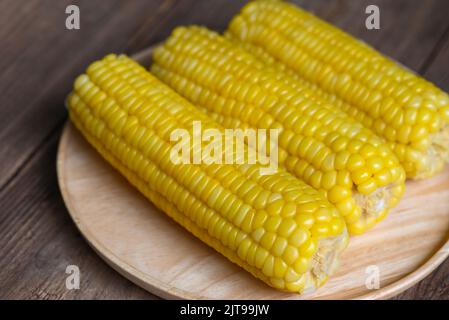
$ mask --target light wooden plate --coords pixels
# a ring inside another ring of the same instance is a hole
[[[80,231],[95,251],[114,269],[138,285],[163,298],[212,299],[383,299],[391,297],[410,287],[422,279],[444,261],[449,254],[449,169],[429,180],[418,182],[407,182],[406,194],[397,208],[391,212],[387,218],[366,234],[351,239],[349,246],[342,256],[339,272],[331,277],[327,284],[314,293],[302,296],[276,291],[255,278],[195,238],[158,210],[134,189],[95,152],[69,122],[65,127],[59,146],[57,165],[60,189],[69,212]],[[365,283],[376,267],[380,276],[380,289],[368,289]],[[150,61],[151,48],[133,57],[147,66]]]

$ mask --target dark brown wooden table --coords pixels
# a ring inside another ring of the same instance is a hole
[[[59,192],[55,166],[57,147],[62,128],[68,117],[63,102],[71,87],[74,77],[84,69],[89,62],[111,52],[134,53],[165,38],[175,26],[185,24],[201,24],[217,30],[223,30],[233,14],[237,12],[244,2],[235,0],[82,0],[1,0],[0,5],[0,194],[0,298],[13,299],[116,299],[152,299],[156,298],[133,284],[105,264],[86,243],[70,219]],[[449,0],[302,0],[296,2],[365,41],[449,91]],[[449,299],[449,259],[427,278],[397,297],[401,299]],[[378,5],[381,12],[381,29],[368,31],[365,26],[365,7],[370,4]],[[81,13],[81,30],[66,30],[66,6],[73,3],[79,6]],[[80,290],[66,290],[66,265],[78,265],[81,272]]]

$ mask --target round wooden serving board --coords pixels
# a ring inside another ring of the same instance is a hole
[[[303,295],[284,293],[271,288],[222,256],[193,236],[157,209],[101,158],[69,122],[65,128],[60,142],[57,164],[59,184],[66,206],[80,231],[95,251],[114,269],[138,285],[163,298],[209,299],[383,299],[391,297],[410,287],[422,279],[443,262],[449,254],[449,168],[432,179],[418,182],[407,182],[406,192],[398,207],[391,212],[386,219],[366,234],[351,239],[349,246],[342,255],[340,269],[322,288],[311,294]],[[380,274],[380,289],[368,289],[365,283],[371,274],[375,265]],[[151,48],[134,57],[137,61],[149,63]]]

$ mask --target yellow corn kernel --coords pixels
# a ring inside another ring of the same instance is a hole
[[[309,270],[310,266],[310,260],[305,258],[300,258],[296,260],[293,266],[294,269],[297,273],[302,274],[303,274]]]

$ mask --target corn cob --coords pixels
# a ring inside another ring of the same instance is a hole
[[[273,65],[294,76],[303,86],[308,86],[385,139],[400,161],[406,172],[408,177],[418,179],[429,177],[440,171],[449,160],[449,96],[432,84],[384,56],[367,45],[294,5],[281,1],[259,0],[247,4],[239,15],[234,18],[228,28],[226,36],[240,41],[241,45],[266,63]]]
[[[201,121],[203,128],[222,128],[132,60],[125,56],[108,55],[103,59],[90,65],[85,73],[76,79],[73,90],[68,99],[70,118],[85,137],[109,163],[119,171],[155,205],[201,240],[269,285],[279,289],[294,292],[301,292],[319,287],[335,269],[339,253],[347,244],[347,234],[344,221],[336,209],[314,189],[282,170],[272,175],[259,175],[260,164],[174,164],[168,156],[174,144],[170,139],[170,133],[177,128],[191,129],[192,121]]]
[[[276,128],[281,130],[278,143],[279,153],[279,163],[291,173],[320,191],[331,203],[335,204],[345,219],[351,234],[360,234],[384,218],[389,209],[397,204],[404,190],[405,173],[390,149],[372,132],[350,118],[343,111],[335,111],[329,104],[314,95],[313,90],[288,83],[281,73],[264,65],[247,52],[235,46],[230,42],[216,33],[200,27],[178,27],[166,42],[154,51],[152,72],[170,86],[224,126],[272,129]]]

